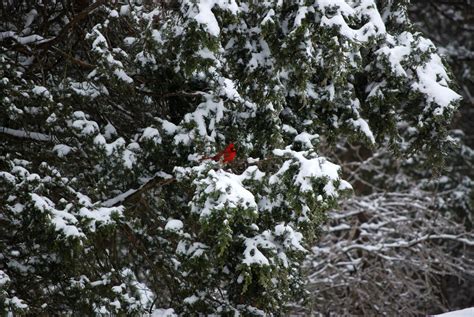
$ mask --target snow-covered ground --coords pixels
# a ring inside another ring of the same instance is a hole
[[[474,317],[474,307],[470,308],[466,308],[466,309],[449,312],[433,316],[436,317]]]

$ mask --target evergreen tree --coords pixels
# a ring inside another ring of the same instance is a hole
[[[331,146],[343,138],[359,141],[369,147],[388,146],[397,154],[408,155],[421,149],[431,162],[440,162],[449,140],[446,127],[460,97],[450,89],[450,79],[433,43],[414,31],[407,17],[406,1],[306,1],[272,2],[221,0],[207,1],[132,1],[112,3],[100,0],[75,2],[47,1],[37,3],[2,1],[0,40],[0,139],[0,306],[6,311],[59,314],[141,314],[154,311],[170,314],[209,313],[254,315],[284,312],[287,303],[301,301],[305,279],[300,265],[319,233],[327,211],[335,206],[341,194],[350,191],[350,185],[340,177],[340,167],[319,155],[321,143]],[[231,142],[237,146],[237,158],[229,164],[203,159],[220,151]]]
[[[474,154],[472,149],[474,145],[474,127],[472,123],[474,116],[474,71],[474,40],[472,36],[473,27],[472,22],[474,15],[474,3],[469,1],[447,2],[439,3],[431,1],[427,7],[424,2],[414,1],[410,8],[410,13],[417,21],[417,25],[424,32],[430,35],[448,61],[459,84],[459,92],[464,97],[461,101],[459,110],[454,118],[452,136],[459,145],[447,153],[450,157],[444,177],[439,179],[439,191],[450,193],[450,197],[440,202],[440,206],[448,206],[451,214],[455,214],[460,221],[465,223],[471,229],[474,217],[474,170],[472,166],[474,162]]]

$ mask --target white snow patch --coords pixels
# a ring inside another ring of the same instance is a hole
[[[85,82],[71,82],[70,85],[71,89],[77,94],[82,96],[91,98],[92,99],[96,98],[102,94],[107,95],[109,94],[107,89],[103,86],[98,86],[93,83],[84,81]]]
[[[58,144],[53,147],[53,152],[54,152],[61,158],[67,155],[71,152],[72,148],[70,146],[63,144]]]
[[[199,242],[195,242],[190,245],[188,241],[181,240],[178,244],[176,249],[176,253],[179,254],[183,254],[188,256],[192,258],[193,257],[198,257],[202,256],[209,247],[208,246],[204,244]]]
[[[165,226],[165,230],[172,231],[179,231],[183,229],[183,222],[180,220],[174,219],[170,219]]]
[[[176,125],[169,121],[162,119],[160,119],[161,126],[165,133],[169,135],[174,135],[178,129],[178,128]]]
[[[340,180],[339,175],[340,166],[337,165],[328,161],[324,157],[306,158],[309,153],[304,151],[300,152],[293,151],[288,149],[284,150],[277,149],[272,152],[277,156],[282,156],[289,155],[293,159],[285,161],[279,171],[270,177],[270,184],[274,184],[279,182],[279,177],[289,169],[291,165],[295,164],[299,165],[299,170],[297,174],[294,178],[295,184],[299,185],[302,192],[308,192],[313,191],[313,187],[310,179],[325,178],[329,181],[324,188],[327,195],[333,196],[337,196],[338,194],[333,184],[335,181]]]
[[[474,307],[470,307],[472,308],[468,308],[460,310],[449,312],[437,315],[435,315],[433,316],[440,317],[473,317],[474,315]]]
[[[0,270],[0,287],[4,286],[5,285],[10,282],[10,278],[9,277],[4,271]]]
[[[137,40],[137,38],[135,37],[125,37],[123,41],[126,46],[130,46],[134,44]]]
[[[85,113],[81,111],[77,111],[73,113],[73,117],[77,120],[72,121],[72,126],[79,134],[86,135],[94,134],[98,132],[99,131],[99,127],[97,123],[95,121],[87,120],[86,117]]]
[[[140,141],[148,140],[152,140],[155,144],[161,144],[162,142],[162,140],[159,132],[156,128],[148,127],[143,131],[141,138],[140,136]]]
[[[28,307],[28,305],[24,303],[24,301],[15,296],[10,299],[8,297],[5,301],[5,303],[7,307],[10,305],[17,308],[22,309],[24,309]]]
[[[115,10],[111,10],[109,13],[109,17],[113,18],[117,18],[119,17],[119,13]]]
[[[299,133],[294,139],[295,142],[301,143],[304,148],[309,149],[313,148],[313,146],[312,142],[314,139],[318,139],[319,136],[316,134],[310,134],[306,132]]]
[[[277,249],[273,242],[268,239],[270,235],[268,231],[267,231],[255,237],[251,238],[246,238],[244,242],[246,248],[244,251],[244,258],[242,262],[250,267],[253,264],[261,265],[262,266],[266,266],[270,265],[268,258],[259,250],[258,246],[266,246],[267,249]]]
[[[55,226],[55,230],[63,232],[66,236],[73,237],[81,237],[85,235],[74,225],[78,223],[78,221],[76,217],[68,212],[72,205],[70,204],[66,206],[64,210],[60,210],[56,209],[53,202],[47,198],[42,196],[37,195],[36,193],[31,193],[30,197],[35,207],[42,212],[47,212],[52,216],[51,223]]]
[[[427,101],[436,103],[439,107],[435,109],[434,114],[437,115],[442,115],[444,111],[450,104],[459,100],[462,97],[446,86],[449,79],[440,58],[437,54],[431,54],[431,60],[422,67],[419,67],[415,70],[418,76],[419,82],[413,84],[412,88],[421,92],[426,95]]]
[[[32,90],[33,93],[37,95],[42,96],[49,99],[51,98],[51,95],[47,88],[43,86],[35,86]]]
[[[183,301],[185,303],[191,305],[198,301],[199,300],[199,296],[198,298],[197,296],[193,294],[193,295],[190,296],[185,298]]]
[[[109,122],[104,128],[104,134],[103,134],[106,139],[110,139],[113,136],[117,134],[117,131],[113,125]]]
[[[210,170],[206,178],[194,182],[198,185],[199,191],[206,195],[206,200],[203,207],[199,204],[192,203],[192,211],[201,215],[201,217],[205,217],[209,215],[214,211],[226,208],[240,208],[257,210],[257,206],[254,195],[243,186],[242,181],[246,177],[241,175],[237,175],[221,170]],[[211,193],[218,193],[217,198],[215,194],[209,195]]]
[[[284,247],[291,250],[296,250],[304,252],[308,251],[301,245],[303,239],[303,235],[299,232],[294,230],[290,225],[280,224],[276,225],[274,231],[275,236],[285,237],[283,244]]]
[[[51,141],[53,140],[53,136],[37,132],[32,132],[21,130],[13,129],[5,127],[0,126],[0,132],[3,133],[22,138],[26,138],[39,141]]]
[[[114,75],[119,79],[125,82],[130,84],[133,83],[133,79],[129,76],[126,73],[123,69],[118,68],[114,70]]]
[[[150,317],[176,317],[178,316],[172,308],[164,309],[166,308],[159,308],[154,310]]]
[[[79,212],[80,215],[87,218],[91,220],[90,228],[94,232],[99,225],[107,225],[113,223],[112,215],[115,214],[122,217],[123,205],[119,207],[100,207],[96,209],[90,209],[86,207],[81,208]]]
[[[215,16],[212,11],[213,6],[217,6],[224,10],[231,12],[233,14],[239,13],[239,8],[235,0],[200,0],[193,6],[188,10],[187,14],[197,22],[203,26],[206,31],[210,34],[214,36],[219,36],[220,32],[220,28]]]
[[[298,131],[294,128],[286,124],[283,124],[282,129],[285,132],[289,134],[298,134]]]
[[[349,123],[351,124],[358,130],[362,133],[369,139],[372,144],[375,144],[375,138],[366,120],[359,118],[355,120],[351,118],[350,120],[349,118]]]
[[[36,9],[31,9],[27,14],[25,18],[25,23],[24,28],[28,28],[32,23],[34,20],[38,15],[38,13]]]
[[[215,95],[208,94],[204,94],[205,102],[199,104],[194,112],[185,115],[182,123],[194,126],[192,131],[184,130],[175,136],[174,140],[175,144],[190,144],[195,133],[203,137],[206,137],[212,140],[216,138],[215,126],[224,118],[224,114],[227,110],[222,99],[216,99]],[[209,130],[211,134],[207,134]]]

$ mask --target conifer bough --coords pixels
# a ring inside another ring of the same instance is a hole
[[[322,140],[326,145],[348,137],[370,146],[389,146],[401,156],[422,150],[434,161],[440,160],[448,143],[445,130],[460,97],[449,88],[450,80],[433,43],[414,30],[406,15],[406,1],[244,1],[226,0],[138,1],[97,1],[84,8],[61,1],[34,3],[3,2],[0,37],[0,306],[3,310],[33,314],[110,314],[141,315],[148,311],[163,315],[207,313],[238,315],[282,314],[289,303],[301,303],[304,297],[301,263],[316,240],[326,213],[351,186],[340,177],[339,167],[317,153]],[[239,144],[239,156],[247,161],[225,170],[213,160],[198,161],[200,155],[213,153],[231,141]]]

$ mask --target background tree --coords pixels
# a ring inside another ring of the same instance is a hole
[[[469,219],[459,217],[472,211],[471,206],[472,181],[464,175],[464,183],[456,182],[461,178],[456,167],[466,167],[459,162],[472,162],[472,151],[464,146],[463,156],[455,152],[449,153],[448,176],[436,178],[415,168],[413,160],[406,162],[394,160],[388,151],[378,151],[368,158],[341,163],[348,175],[347,179],[361,189],[358,194],[343,202],[341,211],[330,213],[325,233],[315,247],[306,264],[309,276],[308,289],[311,293],[312,304],[303,309],[295,307],[295,311],[308,313],[308,307],[312,307],[313,311],[329,311],[339,314],[375,315],[384,313],[389,315],[402,313],[406,315],[434,314],[469,306],[474,268],[473,256],[474,236],[469,226]],[[352,153],[365,153],[362,149],[352,146]]]

